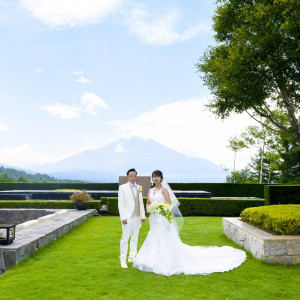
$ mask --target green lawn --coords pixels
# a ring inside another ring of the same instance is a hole
[[[299,299],[299,284],[300,266],[286,266],[266,264],[254,258],[247,252],[247,261],[238,268],[226,273],[216,273],[205,276],[192,275],[194,276],[176,275],[169,277],[139,271],[131,268],[121,269],[119,265],[119,241],[121,234],[121,225],[118,217],[101,217],[93,218],[52,244],[40,250],[34,255],[6,271],[0,278],[0,299],[134,299],[232,299]],[[222,217],[187,217],[181,235],[183,242],[190,245],[213,245],[220,246],[227,245],[239,248],[222,233]],[[139,248],[146,237],[149,226],[148,221],[140,230],[139,243]]]

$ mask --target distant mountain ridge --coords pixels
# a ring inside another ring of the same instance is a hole
[[[54,163],[33,167],[31,169],[44,172],[54,177],[84,180],[99,182],[118,182],[119,175],[125,175],[126,171],[131,168],[136,168],[138,175],[151,175],[152,171],[158,169],[162,171],[166,179],[170,182],[225,182],[225,175],[222,168],[205,159],[189,156],[178,152],[160,144],[151,139],[145,140],[138,138],[132,138],[130,139],[122,139],[118,141],[110,143],[102,147],[92,150],[87,150],[78,154]]]
[[[51,182],[55,183],[60,182],[78,182],[78,180],[59,179],[52,176],[46,175],[48,174],[35,173],[31,171],[23,170],[19,168],[9,167],[5,165],[0,164],[0,182],[34,182],[38,183]]]

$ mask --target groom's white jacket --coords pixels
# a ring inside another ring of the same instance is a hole
[[[121,220],[122,221],[127,219],[128,220],[132,214],[135,207],[135,200],[133,197],[131,189],[129,182],[127,183],[119,186],[118,199],[118,204],[119,212]],[[140,211],[140,219],[145,219],[145,212],[142,193],[139,193],[139,185],[137,185],[137,189],[139,197]]]

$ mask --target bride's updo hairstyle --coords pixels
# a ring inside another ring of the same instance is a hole
[[[156,170],[154,171],[153,171],[152,175],[152,179],[154,176],[161,177],[161,182],[163,179],[163,174],[160,170]]]

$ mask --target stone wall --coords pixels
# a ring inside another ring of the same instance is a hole
[[[296,264],[300,264],[300,236],[289,236],[285,235],[279,236],[270,234],[261,230],[241,221],[240,218],[223,218],[223,230],[224,234],[238,244],[251,252],[253,256],[266,262],[283,264],[285,265]]]
[[[53,213],[52,211],[39,209],[0,209],[0,224],[11,224],[16,225],[32,220],[40,218],[40,217],[48,215]]]

